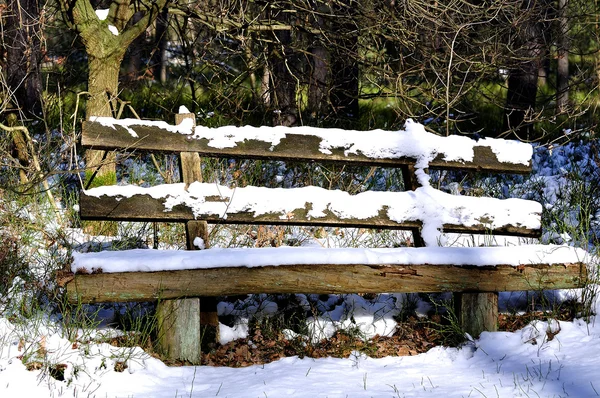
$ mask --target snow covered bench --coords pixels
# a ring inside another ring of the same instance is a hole
[[[329,293],[456,292],[460,321],[468,332],[477,336],[482,330],[494,330],[497,322],[497,292],[582,287],[586,279],[586,252],[565,246],[537,245],[504,247],[439,247],[442,240],[441,231],[539,237],[542,206],[533,201],[456,196],[434,189],[429,182],[428,169],[437,168],[513,173],[530,173],[531,145],[511,141],[484,139],[477,141],[464,137],[440,137],[426,132],[422,126],[408,120],[404,131],[350,131],[308,128],[196,127],[193,115],[179,114],[177,124],[104,118],[84,123],[82,145],[95,149],[182,152],[183,183],[145,188],[130,186],[105,186],[82,192],[80,203],[81,218],[91,220],[159,221],[186,222],[188,235],[188,249],[194,249],[199,237],[207,244],[205,221],[215,223],[269,224],[410,229],[414,233],[415,248],[331,249],[294,247],[182,251],[138,250],[92,253],[74,253],[73,276],[66,284],[68,301],[86,303],[160,300],[159,318],[172,317],[161,326],[168,339],[161,342],[169,357],[199,362],[200,297],[256,293]],[[356,195],[314,187],[284,189],[257,187],[233,188],[198,182],[199,156],[320,162],[402,168],[407,192],[364,192]]]

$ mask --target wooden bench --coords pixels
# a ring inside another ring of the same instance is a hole
[[[81,192],[80,213],[84,220],[152,221],[186,222],[188,251],[142,250],[74,254],[73,275],[65,282],[67,299],[73,303],[91,303],[158,300],[160,345],[167,357],[200,363],[201,322],[219,326],[213,309],[201,320],[199,297],[261,293],[332,293],[455,292],[459,320],[466,331],[476,336],[483,330],[496,330],[498,291],[509,291],[577,288],[586,284],[586,252],[571,247],[535,245],[504,247],[437,247],[441,232],[539,237],[542,207],[539,203],[517,199],[504,200],[452,195],[430,187],[427,170],[435,168],[523,174],[531,171],[532,146],[516,142],[488,139],[476,141],[463,137],[441,137],[425,132],[422,126],[408,120],[405,131],[349,131],[308,128],[195,127],[194,114],[179,114],[175,126],[162,122],[100,118],[83,124],[82,145],[87,148],[122,151],[172,152],[181,154],[183,183],[148,188],[113,186],[100,187]],[[234,188],[201,182],[200,157],[211,157],[333,163],[393,168],[401,168],[407,192],[364,192],[356,195],[314,187],[290,188],[241,187]],[[425,247],[357,249],[349,248],[264,248],[196,250],[199,236],[207,246],[207,223],[326,226],[357,228],[411,229],[415,245]]]

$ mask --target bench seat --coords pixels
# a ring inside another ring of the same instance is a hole
[[[506,247],[382,248],[377,249],[335,248],[331,249],[304,247],[212,249],[199,251],[187,251],[140,249],[91,253],[75,253],[72,268],[75,279],[67,285],[67,295],[70,302],[143,301],[181,297],[211,296],[258,293],[366,293],[387,291],[392,292],[492,292],[582,287],[586,282],[588,255],[584,250],[562,245],[525,245]]]

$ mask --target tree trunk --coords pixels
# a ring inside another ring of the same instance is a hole
[[[270,100],[273,111],[273,125],[292,126],[296,124],[298,113],[296,102],[297,79],[292,72],[296,64],[295,55],[291,45],[292,41],[291,31],[288,30],[274,31],[275,40],[271,46],[271,52],[270,56],[271,68],[270,72],[271,76],[272,88]],[[284,24],[290,23],[290,18],[288,14],[282,10],[277,10],[274,19]]]
[[[19,177],[21,184],[26,184],[29,182],[29,178],[27,174],[30,166],[30,156],[27,147],[26,138],[23,131],[15,130],[11,133],[13,146],[11,153],[12,157],[16,159],[20,164]],[[14,127],[20,125],[20,121],[17,112],[11,111],[6,114],[6,122],[9,127]]]
[[[332,107],[338,118],[352,121],[358,119],[359,113],[358,94],[359,96],[359,72],[357,62],[358,56],[358,29],[354,16],[357,10],[358,2],[354,0],[350,0],[345,4],[339,4],[333,7],[334,13],[336,17],[333,22],[333,30],[337,36],[336,43],[336,49],[331,55],[332,59],[331,66],[333,82],[332,80],[331,99]]]
[[[268,63],[266,62],[264,63],[260,87],[260,91],[261,103],[267,106],[271,103],[271,76]]]
[[[153,63],[154,69],[153,73],[155,79],[159,80],[161,84],[165,84],[167,80],[167,55],[168,33],[168,20],[169,16],[167,8],[164,8],[158,18],[157,17],[156,26],[155,39],[157,48],[155,53]]]
[[[309,78],[308,93],[308,102],[307,107],[311,115],[314,117],[326,116],[328,108],[327,87],[327,83],[329,79],[329,54],[325,47],[319,44],[311,48],[310,52],[312,56],[310,65],[311,67]]]
[[[120,67],[123,58],[124,52],[115,54],[111,56],[99,58],[92,55],[88,55],[88,65],[89,69],[88,82],[88,87],[89,97],[86,107],[86,118],[88,119],[93,116],[105,116],[109,117],[114,116],[114,112],[117,108],[116,100],[118,93],[118,82]],[[116,184],[116,169],[114,153],[88,149],[85,154],[86,164],[88,168],[86,175],[86,186],[90,187],[104,185],[112,185]]]
[[[144,63],[143,58],[146,48],[146,41],[145,34],[141,34],[135,39],[129,47],[126,53],[126,59],[125,63],[126,67],[126,72],[125,81],[131,84],[135,84],[143,74],[142,69],[144,69]],[[142,12],[136,12],[132,18],[133,23],[138,22],[142,17]]]
[[[40,19],[40,8],[37,0],[9,0],[5,11],[2,46],[5,51],[5,75],[7,87],[2,90],[8,92],[9,98],[2,100],[7,100],[5,116],[6,124],[11,127],[22,125],[22,118],[40,117],[41,112],[42,84],[40,66],[42,55],[41,47],[42,27]],[[22,131],[16,130],[11,133],[12,137],[12,155],[20,163],[19,177],[21,184],[29,183],[30,154],[27,148],[26,137]]]
[[[93,116],[114,116],[113,113],[117,106],[116,101],[118,94],[119,75],[120,67],[123,57],[123,53],[119,53],[108,57],[97,57],[93,55],[88,55],[88,65],[89,69],[88,84],[89,97],[86,107],[86,116],[88,119]]]
[[[544,87],[548,84],[549,70],[549,63],[547,59],[542,63],[538,72],[538,87]]]
[[[42,83],[40,66],[42,58],[41,43],[42,32],[41,34],[40,9],[38,0],[9,0],[6,14],[4,30],[6,54],[6,77],[8,86],[13,94],[11,99],[16,107],[23,111],[27,115],[39,115],[41,111]]]
[[[568,4],[568,0],[558,0],[558,23],[559,25],[557,41],[557,54],[558,58],[557,73],[557,90],[556,113],[562,113],[568,110],[569,99],[569,61],[568,57],[569,49],[569,39],[568,35],[569,31],[567,11]]]
[[[308,49],[310,56],[308,64],[308,85],[307,104],[306,108],[311,118],[323,120],[329,117],[332,111],[331,104],[329,100],[329,89],[331,81],[331,61],[330,52],[325,42],[326,38],[323,34],[309,33],[306,35],[308,42]],[[320,32],[326,32],[331,29],[331,24],[320,14],[324,15],[331,14],[331,7],[323,3],[318,2],[313,5],[315,16],[310,19],[314,25],[314,28]]]
[[[351,57],[345,56],[338,54],[332,63],[332,70],[337,72],[333,74],[333,86],[331,98],[332,105],[338,117],[342,119],[347,119],[356,120],[359,116],[359,106],[358,101],[359,87],[358,78],[359,76],[358,67]],[[349,40],[356,40],[356,38],[350,38]]]
[[[511,131],[511,136],[523,140],[535,140],[539,138],[535,133],[533,121],[535,109],[538,83],[538,73],[542,63],[543,46],[542,31],[537,10],[532,9],[533,3],[527,1],[522,10],[530,15],[525,19],[524,24],[518,31],[518,37],[514,51],[516,55],[515,63],[509,72],[508,85],[504,123],[504,131]]]
[[[158,11],[164,8],[166,0],[158,0],[139,17],[135,22],[131,23],[134,11],[128,1],[114,0],[111,5],[107,21],[101,21],[88,0],[59,0],[63,19],[70,28],[77,32],[85,47],[88,58],[88,88],[89,98],[86,105],[86,115],[88,119],[93,116],[112,116],[118,94],[119,72],[124,55],[132,42],[146,31],[158,15]],[[103,152],[88,150],[86,154],[87,168],[86,187],[94,177],[104,186],[116,182],[116,176],[114,159],[106,158]],[[107,165],[98,169],[99,161]],[[95,171],[89,167],[96,167]]]
[[[522,140],[529,140],[534,139],[535,135],[533,123],[529,120],[533,115],[536,101],[538,80],[537,73],[539,69],[535,63],[529,61],[521,65],[520,69],[511,70],[509,74],[505,116],[505,131],[509,130],[513,132],[516,137]]]

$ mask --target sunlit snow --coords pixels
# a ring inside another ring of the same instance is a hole
[[[590,261],[588,256],[584,250],[568,246],[550,245],[524,245],[512,247],[458,247],[398,248],[375,248],[371,249],[351,248],[335,248],[331,249],[308,247],[242,248],[213,249],[197,251],[139,249],[85,253],[73,252],[72,272],[84,269],[89,271],[100,270],[105,273],[118,272],[152,271],[229,267],[255,267],[285,265],[352,264],[376,265],[381,264],[448,264],[481,266],[508,265],[517,266],[537,263],[558,264]]]
[[[102,21],[107,19],[109,13],[109,9],[96,9],[95,12],[98,18],[98,19]]]

